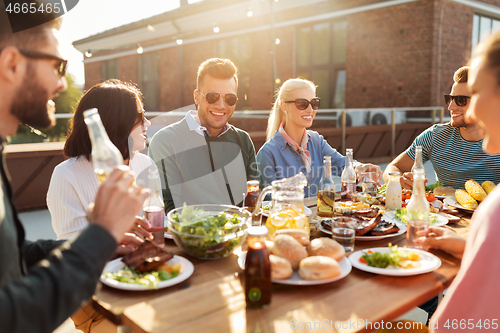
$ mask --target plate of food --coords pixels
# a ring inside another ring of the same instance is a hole
[[[310,280],[302,279],[297,271],[293,271],[293,274],[289,278],[283,279],[272,279],[272,282],[275,283],[289,285],[314,285],[330,283],[341,279],[348,275],[352,269],[352,266],[349,260],[344,256],[338,263],[340,270],[340,274],[331,278],[329,278],[318,280]],[[238,263],[239,267],[243,270],[245,269],[245,261],[247,252],[245,250],[238,259]],[[307,257],[310,258],[315,258],[313,257]]]
[[[355,220],[355,225],[353,226],[356,231],[355,239],[361,241],[374,241],[387,238],[394,237],[404,234],[407,229],[405,224],[397,221],[386,221],[381,214],[371,218],[369,217],[364,217],[354,214],[354,216],[347,218]],[[337,219],[343,220],[348,217],[336,217],[332,218],[322,219],[319,226],[319,230],[330,235],[332,234],[332,227]]]
[[[271,201],[263,201],[262,204],[261,214],[266,217],[269,216],[269,213],[272,208]],[[304,206],[304,212],[306,216],[311,216],[312,214],[312,213],[311,209],[306,206]]]
[[[458,202],[455,197],[448,197],[443,200],[447,205],[469,212],[475,212],[475,209],[469,209],[464,207],[459,203]]]
[[[101,282],[111,287],[124,290],[143,291],[141,290],[162,289],[179,283],[190,277],[194,271],[194,266],[190,261],[182,257],[170,254],[166,250],[155,245],[149,241],[144,241],[137,249],[121,258],[116,259],[111,261],[106,265],[100,278]]]
[[[441,260],[434,255],[428,252],[415,249],[399,248],[389,244],[389,247],[366,249],[352,253],[349,257],[351,264],[356,268],[367,272],[384,275],[397,276],[407,276],[427,273],[433,271],[441,266]]]
[[[407,224],[407,212],[406,208],[401,208],[394,211],[388,211],[383,214],[383,219],[391,222]],[[433,213],[429,213],[429,226],[433,227],[437,227],[445,225],[448,223],[448,219],[442,215],[437,214]]]

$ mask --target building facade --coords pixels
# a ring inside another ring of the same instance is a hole
[[[444,106],[443,94],[449,93],[454,71],[467,63],[475,46],[495,30],[500,29],[500,0],[224,0],[206,0],[191,4],[184,0],[178,9],[107,31],[75,42],[74,46],[92,57],[85,57],[85,89],[110,77],[138,83],[144,94],[146,111],[169,111],[193,104],[193,91],[196,87],[196,72],[200,63],[211,57],[229,58],[240,68],[237,110],[268,110],[272,107],[274,91],[286,79],[299,76],[313,80],[318,86],[317,95],[322,98],[322,108],[355,108]]]

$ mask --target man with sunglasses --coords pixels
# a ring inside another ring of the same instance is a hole
[[[446,186],[450,186],[456,189],[463,188],[465,182],[471,178],[481,183],[489,179],[496,183],[500,183],[500,155],[494,156],[486,154],[482,149],[482,143],[484,135],[481,129],[474,123],[466,123],[465,117],[470,101],[470,95],[467,87],[468,67],[462,67],[456,71],[453,78],[454,82],[450,94],[445,95],[444,98],[452,119],[449,123],[433,125],[419,135],[408,149],[393,160],[387,167],[384,173],[384,181],[388,181],[388,173],[392,171],[399,171],[402,175],[400,179],[403,188],[411,189],[413,182],[413,176],[410,171],[414,163],[416,146],[422,146],[422,152],[423,162],[430,160],[436,173],[438,180]]]
[[[67,242],[50,240],[32,242],[25,239],[25,232],[13,203],[13,194],[5,164],[0,162],[0,328],[1,332],[53,332],[58,326],[78,309],[83,301],[88,300],[94,292],[99,278],[106,263],[113,255],[123,235],[135,221],[135,217],[148,193],[133,184],[133,175],[127,168],[114,170],[100,188],[88,219],[91,224],[79,237]],[[4,4],[0,2],[0,150],[2,154],[8,136],[15,134],[20,123],[40,128],[50,127],[53,122],[54,105],[51,99],[66,87],[64,76],[67,61],[61,59],[53,29],[58,27],[59,23],[51,13],[36,12],[28,15],[18,14],[8,18]],[[13,33],[9,22],[34,26],[30,29]],[[39,9],[40,2],[32,0],[32,5]]]
[[[242,204],[247,180],[258,179],[255,161],[255,149],[248,133],[229,124],[238,99],[236,94],[238,85],[237,68],[229,59],[212,58],[207,60],[200,65],[197,78],[197,86],[193,93],[197,111],[189,111],[183,119],[158,131],[153,137],[149,146],[149,155],[157,164],[162,175],[163,193],[166,213],[176,207],[180,207],[184,204]]]

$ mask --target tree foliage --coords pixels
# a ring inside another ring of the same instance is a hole
[[[50,129],[42,130],[32,129],[29,127],[21,124],[17,133],[10,138],[10,143],[28,143],[50,141],[61,141],[65,140],[70,119],[58,118],[55,126]],[[75,108],[82,95],[82,91],[76,86],[74,77],[70,74],[68,72],[65,77],[68,85],[67,89],[59,94],[54,100],[56,107],[56,114],[65,114],[74,113]]]

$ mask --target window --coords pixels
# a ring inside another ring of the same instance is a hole
[[[472,53],[476,46],[481,42],[485,40],[492,34],[500,30],[500,20],[495,19],[475,14],[473,20],[472,43]]]
[[[238,77],[238,89],[237,93],[238,97],[238,102],[236,106],[238,110],[242,110],[249,109],[249,103],[250,69],[250,65],[249,61],[252,54],[252,42],[248,35],[241,35],[239,36],[218,40],[215,45],[215,53],[217,57],[229,59],[235,64],[238,69],[239,74]]]
[[[297,74],[301,77],[311,80],[318,86],[316,95],[322,99],[322,108],[345,108],[345,92],[346,74],[345,70],[346,40],[347,22],[341,21],[339,22],[328,22],[318,23],[311,26],[305,26],[297,29]]]
[[[144,106],[146,111],[156,111],[159,109],[160,93],[159,70],[159,52],[151,52],[140,55],[140,87],[142,92],[144,96]]]
[[[118,60],[116,59],[111,59],[113,60],[108,60],[103,62],[102,65],[102,76],[103,80],[116,79],[118,78]]]

